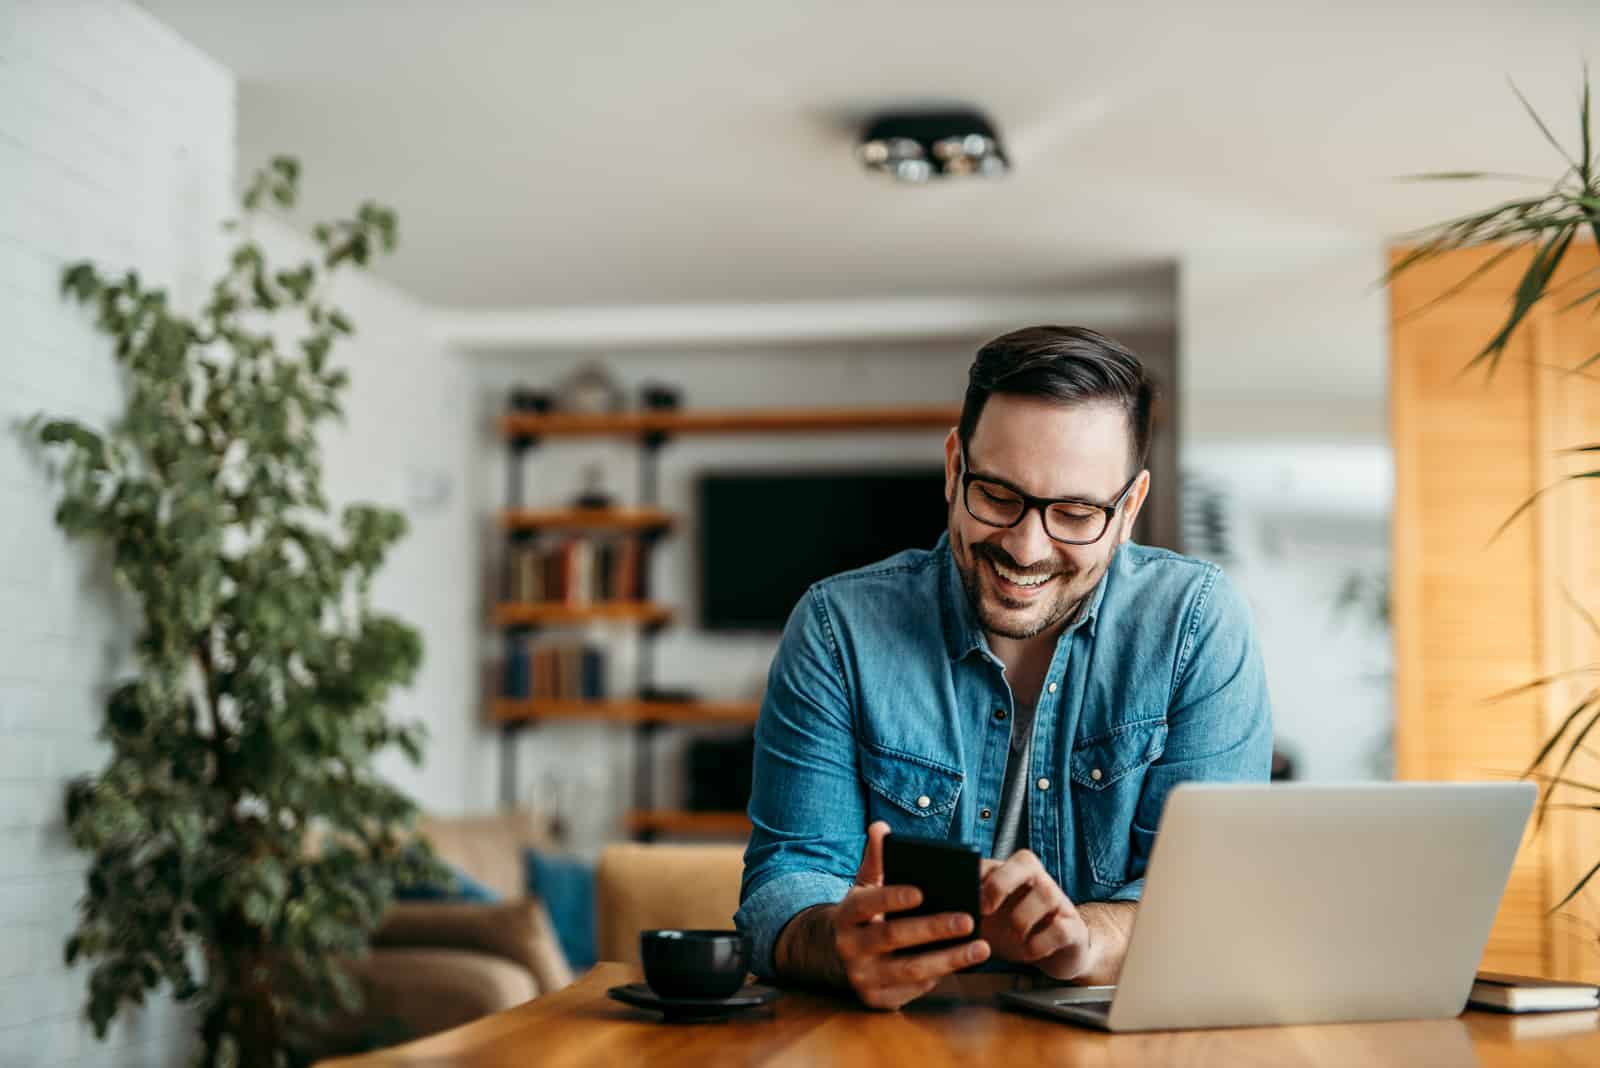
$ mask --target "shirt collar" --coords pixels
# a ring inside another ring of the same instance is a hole
[[[989,647],[980,624],[974,613],[961,580],[946,530],[932,550],[942,557],[941,579],[942,613],[948,652],[953,661],[959,661],[975,651],[988,651]],[[1077,618],[1062,633],[1063,637],[1079,626],[1086,627],[1091,638],[1095,632],[1098,615],[1104,596],[1111,567],[1109,567],[1086,601]],[[1113,556],[1111,568],[1115,568],[1120,552]]]

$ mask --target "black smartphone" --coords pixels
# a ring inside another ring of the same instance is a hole
[[[977,850],[959,843],[891,833],[883,840],[884,885],[911,885],[921,889],[923,900],[919,907],[894,913],[890,918],[895,918],[965,911],[973,918],[973,934],[900,950],[901,954],[926,952],[961,944],[976,938],[980,916],[980,855]]]

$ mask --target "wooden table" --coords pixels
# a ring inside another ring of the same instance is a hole
[[[994,1007],[991,993],[1010,977],[982,975],[959,978],[960,991],[936,992],[896,1013],[867,1012],[844,999],[789,991],[770,1010],[717,1023],[663,1025],[655,1014],[632,1009],[605,997],[608,987],[641,979],[635,966],[602,962],[569,988],[447,1032],[380,1052],[323,1063],[319,1068],[406,1068],[453,1065],[469,1068],[564,1068],[631,1065],[706,1067],[824,1065],[839,1068],[979,1068],[986,1065],[1043,1066],[1229,1065],[1438,1066],[1592,1068],[1600,1063],[1600,1012],[1514,1017],[1471,1011],[1450,1020],[1173,1032],[1113,1036]]]

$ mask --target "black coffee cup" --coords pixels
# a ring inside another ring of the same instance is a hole
[[[640,935],[641,959],[646,982],[657,995],[668,998],[718,999],[731,997],[742,988],[749,966],[750,948],[748,939],[738,931],[659,929],[642,931]]]

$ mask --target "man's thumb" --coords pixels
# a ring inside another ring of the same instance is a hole
[[[883,841],[890,831],[889,825],[883,821],[877,821],[869,825],[867,832],[867,841],[855,881],[856,886],[878,886],[883,884]]]

